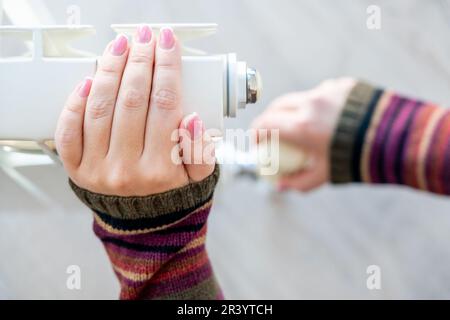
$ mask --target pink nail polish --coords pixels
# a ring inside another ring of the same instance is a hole
[[[142,25],[138,27],[137,32],[137,39],[139,43],[149,43],[151,40],[152,36],[152,32],[151,28],[147,25]]]
[[[194,120],[194,126],[193,124],[194,130],[194,131],[193,135],[195,140],[200,139],[204,131],[204,127],[203,122],[201,119],[197,118],[198,119]]]
[[[187,129],[191,135],[191,139],[196,140],[202,136],[204,129],[203,121],[199,118],[197,114],[194,113],[190,119],[187,125]]]
[[[118,56],[122,55],[126,50],[128,45],[128,40],[126,36],[121,34],[117,36],[112,45],[111,50],[112,54]]]
[[[78,93],[80,97],[85,98],[89,95],[92,84],[92,78],[86,77],[80,85],[78,89]]]
[[[165,27],[160,30],[160,47],[167,50],[172,48],[174,46],[175,42],[174,34],[172,29],[168,27]]]

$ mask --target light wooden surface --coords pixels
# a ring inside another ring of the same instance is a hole
[[[265,183],[231,176],[224,167],[209,225],[208,248],[218,277],[228,298],[364,298],[450,298],[450,199],[412,191],[404,188],[356,186],[336,187],[327,186],[318,191],[305,195],[290,193],[278,195]],[[97,39],[82,42],[99,53],[113,34],[107,27],[110,23],[161,22],[217,22],[220,26],[220,32],[212,38],[199,41],[195,45],[214,53],[237,52],[239,57],[259,69],[264,79],[264,94],[261,102],[241,113],[237,120],[227,120],[227,127],[246,127],[271,99],[285,92],[310,88],[325,78],[352,74],[405,93],[450,105],[450,2],[437,0],[427,1],[413,0],[377,1],[382,10],[382,30],[370,32],[366,27],[366,8],[372,1],[329,0],[289,1],[198,0],[118,1],[104,0],[98,1],[48,0],[48,4],[58,23],[65,23],[66,6],[76,3],[81,7],[81,23],[94,24],[98,30]],[[91,215],[70,193],[63,170],[57,167],[40,167],[21,170],[56,200],[51,207],[42,206],[0,172],[0,298],[55,298],[59,299],[96,298],[115,299],[118,293],[118,287],[102,247],[91,231]],[[382,290],[372,292],[366,288],[366,267],[373,264],[381,266]],[[66,288],[66,267],[75,264],[82,269],[82,289],[74,292]]]

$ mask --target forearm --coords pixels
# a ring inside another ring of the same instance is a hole
[[[199,182],[167,192],[146,197],[118,197],[95,194],[71,184],[78,197],[94,211],[94,232],[104,245],[121,286],[120,299],[221,299],[222,294],[215,280],[205,247],[206,223],[212,203],[213,191],[219,175],[218,166],[212,175]]]
[[[331,178],[334,183],[356,182],[402,184],[440,194],[450,194],[450,110],[441,107],[434,104],[408,98],[362,83],[358,83],[351,93],[344,108],[337,127],[331,147]]]

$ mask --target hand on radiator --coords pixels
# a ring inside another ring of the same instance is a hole
[[[99,62],[97,71],[93,79],[87,78],[72,92],[60,116],[55,136],[56,146],[64,166],[72,180],[79,186],[93,192],[110,195],[127,196],[143,196],[162,192],[188,184],[190,180],[196,181],[201,180],[211,174],[214,169],[214,161],[200,162],[186,162],[186,149],[191,147],[193,140],[204,147],[212,145],[201,122],[197,115],[189,115],[182,122],[181,95],[181,48],[171,29],[162,29],[158,40],[153,38],[151,29],[147,26],[139,26],[131,44],[123,34],[119,36],[107,46]],[[182,140],[176,129],[184,128]]]
[[[291,174],[280,177],[277,182],[279,190],[292,189],[305,192],[320,186],[329,180],[329,148],[334,130],[346,99],[356,82],[353,78],[342,78],[325,81],[315,88],[308,91],[291,93],[280,97],[273,101],[269,107],[252,124],[253,129],[279,129],[280,142],[287,147],[282,150],[290,150],[295,147],[307,155],[309,166]],[[290,167],[295,167],[295,164],[285,164]],[[279,158],[284,158],[282,153]]]

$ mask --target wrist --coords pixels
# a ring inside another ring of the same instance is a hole
[[[185,186],[160,193],[147,196],[127,196],[129,197],[99,194],[79,187],[70,179],[69,184],[79,199],[86,205],[100,216],[110,220],[116,220],[127,225],[126,228],[134,226],[138,228],[156,228],[173,223],[182,219],[191,212],[197,209],[211,200],[219,177],[219,167],[217,164],[214,172],[203,180],[197,182],[193,182]],[[145,226],[136,224],[140,220]]]

